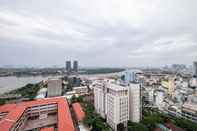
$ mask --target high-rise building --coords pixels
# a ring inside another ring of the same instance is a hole
[[[94,90],[94,104],[96,112],[102,116],[102,117],[107,119],[107,123],[115,130],[117,130],[120,124],[122,124],[126,126],[127,121],[130,120],[133,122],[139,122],[141,118],[141,93],[140,84],[138,83],[130,83],[128,86],[127,84],[123,85],[117,84],[107,81],[100,81],[95,85]]]
[[[62,80],[60,79],[49,79],[47,83],[47,97],[61,96],[62,92]]]
[[[193,64],[193,74],[196,78],[197,76],[197,61],[194,61]]]
[[[107,111],[106,113],[107,119],[107,123],[116,131],[117,131],[119,125],[122,124],[123,124],[125,128],[127,126],[127,122],[129,119],[129,98],[128,89],[122,86],[114,84],[108,83],[107,87],[106,102],[106,107]]]
[[[123,72],[121,78],[124,82],[128,84],[128,83],[133,82],[137,81],[136,80],[136,72],[135,71],[127,70]]]
[[[141,104],[141,88],[139,83],[130,83],[128,87],[129,89],[129,120],[133,122],[140,122],[141,118],[141,111],[142,113]]]
[[[74,61],[73,64],[73,70],[74,72],[78,72],[78,61]]]
[[[66,61],[66,72],[69,73],[72,71],[71,65],[71,61]]]
[[[105,106],[106,90],[105,83],[103,82],[99,82],[97,83],[96,84],[94,90],[94,105],[96,112],[102,116],[103,118],[107,117],[105,116],[106,114],[106,108],[105,110],[106,106]]]

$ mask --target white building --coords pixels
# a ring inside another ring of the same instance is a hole
[[[162,90],[157,90],[155,93],[155,104],[160,110],[164,105],[163,100],[164,102],[165,92]]]
[[[141,116],[141,93],[140,84],[138,83],[130,83],[129,86],[129,120],[131,120],[133,122],[140,122]]]
[[[145,88],[144,95],[145,99],[149,104],[153,104],[154,102],[154,89],[150,87],[149,88]]]
[[[57,79],[49,79],[47,82],[47,97],[61,96],[62,92],[62,80],[60,79],[55,78]]]
[[[107,86],[106,103],[107,103],[106,107],[107,111],[107,123],[116,131],[117,129],[118,124],[122,123],[125,127],[127,124],[128,119],[129,121],[129,97],[128,88],[126,88],[122,86],[114,84],[108,83]]]
[[[94,90],[94,105],[96,112],[100,114],[103,118],[106,118],[106,114],[105,116],[106,112],[105,105],[106,103],[105,99],[106,95],[106,90],[104,81],[102,82],[95,83]]]
[[[94,104],[96,112],[100,114],[102,117],[107,119],[107,123],[115,130],[117,130],[117,126],[121,123],[125,126],[127,125],[127,121],[130,120],[133,122],[139,122],[141,117],[141,104],[140,85],[136,83],[132,83],[128,86],[124,86],[107,81],[101,81],[94,85]]]

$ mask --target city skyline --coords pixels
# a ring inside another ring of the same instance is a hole
[[[54,65],[64,67],[64,59],[76,59],[80,61],[80,65],[84,67],[90,66],[91,67],[139,67],[143,66],[148,67],[157,67],[175,63],[182,64],[192,65],[193,61],[197,60],[197,45],[196,34],[197,10],[196,6],[197,2],[194,0],[189,1],[183,0],[166,1],[162,0],[150,2],[144,0],[138,1],[132,1],[128,0],[124,1],[90,1],[86,0],[82,2],[78,1],[66,1],[68,0],[52,1],[47,0],[39,1],[30,1],[20,0],[12,1],[0,0],[0,60],[1,58],[0,67],[8,65],[15,66],[19,66],[23,65],[31,67],[50,67]]]

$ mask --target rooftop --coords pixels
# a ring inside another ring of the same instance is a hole
[[[37,100],[25,102],[20,103],[16,105],[16,104],[8,104],[1,106],[0,107],[0,113],[7,111],[9,113],[1,120],[0,121],[0,130],[5,131],[9,131],[20,118],[26,110],[28,108],[34,106],[50,104],[57,104],[58,106],[58,122],[57,127],[58,125],[58,130],[63,131],[73,131],[75,130],[73,125],[72,118],[70,113],[69,106],[67,100],[63,97],[56,97],[52,98],[40,99]],[[14,107],[14,111],[13,109]]]
[[[14,109],[16,106],[16,104],[7,104],[0,106],[0,112],[10,112],[10,110]]]
[[[41,130],[39,131],[54,131],[54,128],[52,127],[44,127],[46,128],[41,128]]]
[[[72,104],[73,109],[76,115],[78,121],[82,121],[85,116],[85,114],[80,104],[81,103],[76,103]]]
[[[109,83],[111,84],[108,84],[107,88],[109,88],[116,91],[128,90],[129,89],[125,87],[117,84]]]

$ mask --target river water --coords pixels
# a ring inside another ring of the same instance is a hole
[[[37,83],[43,80],[47,80],[49,78],[57,78],[62,76],[55,76],[49,75],[47,76],[32,76],[18,77],[14,76],[4,77],[0,77],[0,94],[2,94],[6,92],[8,92],[15,89],[22,87],[29,83]],[[89,77],[93,78],[96,78],[100,77],[101,78],[105,77],[119,74],[120,73],[110,73],[106,74],[102,74],[86,75],[78,75],[78,77],[91,78]]]
[[[43,80],[48,80],[46,79],[54,77],[56,78],[61,76],[32,76],[20,77],[10,76],[8,77],[0,77],[0,94],[2,94],[9,91],[22,87],[29,83],[37,83]]]

